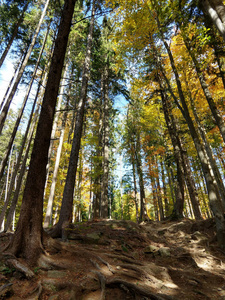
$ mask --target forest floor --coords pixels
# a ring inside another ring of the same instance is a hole
[[[110,220],[90,222],[74,225],[65,232],[65,241],[58,240],[56,248],[40,259],[39,266],[32,270],[36,275],[28,279],[21,272],[5,265],[3,259],[0,263],[0,299],[34,299],[65,300],[69,299],[82,300],[118,300],[133,299],[140,300],[151,299],[212,300],[225,299],[225,254],[219,249],[215,237],[215,226],[213,220],[197,221],[185,219],[177,222],[173,221],[151,222],[138,225],[130,221],[120,221]],[[7,241],[8,236],[0,235],[0,251]]]

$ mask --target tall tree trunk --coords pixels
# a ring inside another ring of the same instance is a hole
[[[14,69],[14,72],[12,77],[8,85],[5,93],[1,102],[0,106],[0,110],[1,112],[3,108],[8,95],[14,81],[17,76],[18,73],[21,66],[22,65],[26,55],[27,50],[24,49],[24,51],[22,51],[22,53]],[[23,53],[24,52],[26,53]]]
[[[5,193],[5,199],[4,204],[6,203],[8,191],[9,184],[10,180],[9,181],[10,173],[10,167],[12,162],[11,157],[12,159],[12,153],[13,149],[11,149],[10,156],[8,164],[8,168],[6,178]],[[0,231],[3,231],[4,227],[4,213],[3,216],[2,220],[0,224]]]
[[[41,79],[39,82],[39,84],[37,90],[35,99],[33,103],[31,111],[29,120],[27,124],[26,130],[24,134],[23,139],[18,156],[16,164],[15,163],[13,174],[10,183],[9,189],[6,200],[4,206],[0,215],[0,227],[6,212],[8,206],[15,181],[17,174],[21,164],[21,161],[27,138],[29,142],[28,136],[30,129],[36,104],[42,81]],[[35,126],[38,115],[38,108],[37,111],[35,113],[34,122],[33,120],[34,125],[32,126]],[[20,177],[22,172],[20,170]],[[32,137],[33,136],[30,136],[30,140]]]
[[[19,19],[16,24],[12,35],[8,42],[4,51],[0,59],[0,69],[9,51],[14,40],[17,35],[19,27],[21,24],[24,18],[24,13],[25,13],[30,2],[31,1],[27,1],[27,2],[24,6],[23,10]]]
[[[190,41],[188,39],[185,33],[181,36],[183,36],[186,47],[187,48],[190,55],[194,64],[195,68],[197,74],[203,91],[210,108],[211,111],[218,127],[222,136],[224,142],[225,144],[225,125],[222,117],[219,113],[215,103],[210,92],[207,84],[205,80],[204,75],[200,68],[199,64],[196,57],[191,49]]]
[[[61,86],[58,99],[57,101],[56,112],[54,117],[54,121],[52,130],[51,135],[51,139],[48,154],[48,163],[46,169],[46,175],[47,173],[46,180],[44,197],[45,199],[45,196],[48,180],[50,163],[52,152],[53,147],[57,129],[59,117],[61,113],[62,102],[63,100],[63,95],[66,83],[66,76],[69,66],[69,62],[67,61],[65,68],[63,72],[61,83]],[[70,53],[70,51],[69,50],[68,53],[68,57]]]
[[[63,115],[62,119],[62,123],[60,131],[59,144],[57,150],[56,158],[55,163],[50,191],[49,197],[47,205],[46,213],[44,221],[44,228],[46,228],[50,226],[48,225],[52,225],[52,214],[53,202],[54,198],[55,190],[57,179],[58,169],[59,171],[60,159],[62,150],[66,123],[68,111],[67,113],[68,105],[68,103],[67,102],[65,110],[66,108],[66,110]]]
[[[34,69],[33,73],[26,92],[22,105],[22,106],[18,114],[17,118],[12,134],[10,135],[10,139],[5,153],[3,158],[1,162],[0,169],[0,181],[2,177],[4,172],[5,166],[6,166],[9,154],[15,138],[20,122],[22,118],[23,113],[29,97],[31,90],[39,65],[45,46],[47,38],[49,31],[50,26],[49,26],[45,36],[45,38],[43,42],[42,47],[40,51],[39,56]]]
[[[20,170],[19,176],[17,182],[15,191],[13,197],[10,207],[7,217],[7,219],[4,229],[4,231],[10,230],[9,229],[13,220],[13,217],[15,213],[16,206],[18,201],[19,195],[21,192],[21,188],[23,181],[25,177],[27,162],[29,152],[31,145],[34,132],[38,117],[39,107],[38,107],[35,113],[35,116],[33,120],[33,123],[29,129],[29,135],[27,139],[27,144],[25,150],[25,152]]]
[[[197,113],[194,103],[194,101],[191,95],[190,90],[189,93],[189,97],[191,104],[191,106],[195,120],[197,125],[198,131],[202,139],[211,167],[213,174],[211,175],[215,178],[217,186],[218,186],[218,191],[221,197],[223,203],[224,209],[225,207],[225,189],[221,175],[216,163],[215,159],[213,155],[213,152],[209,143],[208,142],[206,134],[204,129],[202,126]]]
[[[133,151],[131,155],[132,167],[133,180],[134,190],[134,199],[135,203],[136,215],[136,222],[138,223],[139,214],[138,211],[138,206],[137,191],[136,175],[135,162],[134,154]]]
[[[212,20],[214,24],[218,30],[224,41],[225,41],[225,31],[224,12],[224,6],[222,0],[203,0],[199,3],[201,3],[202,9],[206,11],[206,12]]]
[[[50,143],[51,133],[55,110],[56,103],[63,65],[64,61],[71,24],[75,4],[76,0],[66,0],[62,11],[62,15],[56,40],[46,88],[36,134],[26,183],[22,203],[20,216],[15,233],[11,242],[9,251],[16,256],[22,256],[30,264],[35,264],[43,251],[43,238],[44,238],[42,225],[43,213],[43,198],[46,174],[46,168],[48,157],[48,151]]]
[[[165,93],[162,85],[159,81],[161,89],[161,93],[162,105],[165,119],[174,150],[174,155],[177,167],[177,177],[176,175],[177,180],[175,198],[176,196],[176,201],[174,205],[174,209],[173,214],[175,218],[182,218],[183,216],[184,200],[184,173],[182,163],[182,159],[181,152],[179,146],[176,130],[174,126],[174,122],[172,120],[172,115],[171,110],[169,106],[169,101],[168,101],[166,93]]]
[[[174,73],[178,91],[179,97],[182,104],[182,108],[180,105],[176,97],[173,92],[168,79],[165,74],[161,65],[160,67],[161,71],[171,95],[186,121],[188,126],[197,151],[204,175],[207,187],[210,205],[213,212],[216,224],[217,236],[218,241],[221,247],[225,249],[225,222],[222,205],[216,188],[212,177],[210,173],[210,170],[206,155],[199,138],[188,110],[188,107],[183,93],[181,84],[180,80],[174,61],[171,51],[169,46],[164,38],[163,33],[160,27],[159,20],[158,22],[159,28],[161,35],[162,40],[167,51],[170,61],[172,69]]]
[[[102,186],[101,209],[101,217],[103,218],[107,218],[108,216],[108,189],[109,167],[109,93],[108,89],[109,71],[108,61],[105,67],[103,79],[103,87],[104,85],[103,92],[104,105],[103,114],[103,141],[102,145],[103,161],[103,167]]]
[[[8,96],[5,104],[0,115],[0,134],[1,134],[9,108],[10,105],[15,94],[20,81],[23,74],[25,68],[27,64],[32,51],[34,46],[41,27],[43,20],[45,16],[48,5],[50,0],[47,0],[40,19],[38,25],[36,29],[30,45],[25,58],[21,66],[16,79],[14,83],[10,93]]]
[[[157,185],[157,195],[158,201],[159,211],[160,217],[160,221],[164,220],[164,212],[162,198],[162,192],[160,184],[159,168],[158,161],[156,161],[157,168],[156,172],[157,170],[157,175],[156,179]]]
[[[147,212],[145,198],[146,200],[145,193],[144,184],[141,160],[140,147],[140,136],[141,135],[137,134],[136,147],[135,151],[135,155],[137,170],[138,175],[139,179],[140,195],[140,212],[139,221],[148,221],[149,219]]]
[[[88,37],[86,55],[83,70],[82,81],[81,94],[77,109],[73,141],[69,164],[63,196],[60,214],[59,220],[58,222],[51,232],[51,236],[55,237],[57,236],[61,236],[64,228],[66,226],[71,222],[72,218],[73,199],[77,168],[80,147],[80,143],[82,134],[84,114],[84,110],[87,96],[87,91],[90,71],[92,42],[93,38],[94,20],[96,5],[94,0],[92,6],[92,13],[91,20]]]
[[[163,189],[165,208],[165,217],[168,217],[169,215],[169,204],[168,200],[167,189],[165,179],[165,175],[164,166],[162,158],[160,160],[161,167],[162,177]]]

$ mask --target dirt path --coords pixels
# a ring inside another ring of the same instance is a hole
[[[3,261],[0,265],[0,299],[48,299],[52,300],[61,299],[91,300],[158,299],[204,300],[208,299],[212,300],[225,299],[225,254],[218,248],[215,240],[214,225],[212,220],[197,222],[189,220],[184,220],[180,222],[154,222],[138,225],[129,221],[107,221],[89,222],[74,226],[65,232],[65,241],[60,241],[55,249],[51,249],[48,256],[44,256],[40,259],[39,266],[33,270],[35,276],[31,279],[25,278],[23,272],[7,267]],[[6,237],[0,236],[2,246]]]

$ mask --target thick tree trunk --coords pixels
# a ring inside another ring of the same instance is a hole
[[[92,42],[93,38],[94,20],[96,5],[94,0],[92,5],[92,14],[87,43],[87,49],[86,54],[83,71],[82,81],[81,94],[77,109],[73,141],[69,164],[63,196],[60,214],[59,220],[58,222],[51,232],[51,237],[61,236],[63,230],[72,220],[73,197],[74,193],[74,188],[76,177],[81,138],[82,134],[84,114],[84,110],[87,96],[87,91],[90,71]]]
[[[35,139],[26,183],[22,203],[20,216],[15,233],[11,242],[9,251],[16,256],[21,256],[26,259],[29,264],[35,264],[43,250],[43,229],[42,225],[43,213],[43,198],[46,174],[46,168],[48,157],[48,151],[50,142],[52,126],[54,117],[56,103],[61,76],[68,40],[75,3],[75,0],[66,0],[64,6],[54,50],[44,97]]]
[[[224,40],[225,42],[225,19],[224,21],[225,13],[225,8],[223,4],[222,0],[201,0],[200,4],[201,4],[203,11],[204,9],[209,16],[218,30],[220,34]]]
[[[20,81],[23,74],[25,68],[27,64],[32,51],[34,46],[41,27],[43,20],[45,16],[48,5],[50,0],[47,0],[40,19],[38,25],[36,29],[33,37],[25,58],[21,66],[16,79],[14,83],[11,91],[7,98],[6,102],[2,110],[0,117],[0,134],[1,134],[5,121],[6,118],[8,113],[9,107],[15,94]]]

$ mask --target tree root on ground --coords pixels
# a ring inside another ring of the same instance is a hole
[[[115,272],[110,264],[99,256],[96,257],[102,262],[102,263],[106,265],[111,273],[114,274]]]
[[[38,265],[41,269],[46,270],[52,270],[50,269],[60,270],[71,269],[72,267],[70,263],[66,263],[65,261],[58,262],[53,258],[50,257],[52,256],[42,255],[41,255],[38,261]]]
[[[101,288],[101,295],[99,300],[104,300],[105,298],[106,289],[105,291],[106,284],[106,279],[102,273],[98,271],[94,271],[95,274],[97,274],[100,284]]]
[[[133,265],[125,264],[120,264],[119,266],[123,268],[124,268],[128,269],[133,270],[139,273],[139,278],[142,277],[147,279],[151,281],[152,281],[152,279],[150,275],[144,270],[143,270],[140,268]]]
[[[16,259],[14,259],[10,258],[12,259],[8,259],[7,258],[6,263],[9,267],[14,268],[21,273],[24,274],[25,277],[29,279],[33,278],[35,275],[33,271],[26,265],[27,264],[23,262],[23,263]]]
[[[147,297],[152,300],[173,300],[174,298],[170,296],[166,295],[160,295],[153,293],[148,289],[137,284],[132,283],[124,280],[120,278],[115,278],[117,277],[113,278],[108,280],[106,280],[106,286],[119,286],[121,289],[121,285],[126,287],[128,290],[133,292],[133,293]]]
[[[11,293],[12,287],[13,284],[11,283],[7,283],[3,285],[0,287],[0,299],[4,299],[6,298],[8,293]]]
[[[43,290],[43,288],[41,283],[40,280],[37,284],[37,286],[29,293],[28,297],[31,297],[28,299],[36,299],[36,300],[40,299],[41,294]]]
[[[127,262],[133,264],[134,264],[142,266],[144,264],[142,263],[141,262],[136,260],[123,255],[118,255],[109,253],[105,253],[106,256],[113,258],[115,258],[121,261]]]

